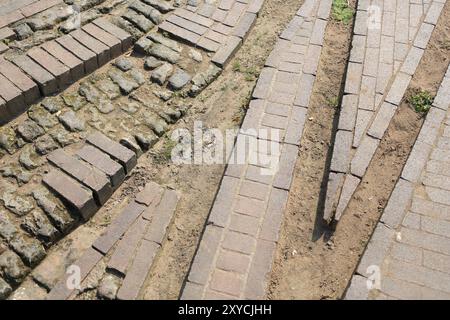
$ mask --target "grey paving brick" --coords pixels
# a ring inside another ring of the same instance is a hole
[[[355,154],[351,162],[351,173],[359,177],[363,177],[366,171],[367,167],[368,167],[379,144],[379,140],[368,136],[365,136],[362,141]]]
[[[367,22],[368,16],[367,11],[363,11],[359,10],[356,13],[355,17],[354,28],[353,33],[359,35],[367,35]]]
[[[395,12],[386,11],[386,9],[383,14],[382,29],[382,34],[387,36],[391,36],[391,37],[395,36]]]
[[[436,25],[440,16],[442,10],[444,6],[444,3],[440,3],[435,1],[433,3],[432,1],[430,8],[429,8],[425,18],[424,22],[431,24]]]
[[[273,186],[282,189],[289,190],[292,182],[294,169],[297,158],[298,152],[298,147],[294,145],[285,144],[283,148],[280,159],[279,167],[274,179]]]
[[[310,39],[310,43],[312,44],[319,45],[323,45],[324,37],[327,24],[327,20],[316,19],[313,30],[312,35]]]
[[[421,265],[422,263],[423,256],[423,252],[422,248],[407,245],[400,243],[394,243],[390,252],[390,255],[396,259],[410,263],[418,265]]]
[[[423,55],[424,51],[425,50],[415,47],[411,47],[405,61],[404,62],[402,66],[401,71],[412,76],[415,72]]]
[[[340,192],[344,179],[344,173],[338,173],[330,172],[329,174],[325,201],[323,219],[326,221],[330,221],[334,213],[336,207],[339,200]]]
[[[337,205],[334,218],[335,221],[339,221],[346,208],[352,197],[361,180],[353,175],[347,174],[345,177],[344,183],[342,189],[339,199],[338,205]]]
[[[272,68],[264,68],[261,72],[254,90],[252,94],[253,98],[262,99],[266,99],[268,96],[270,92],[270,86],[271,88],[272,81],[276,73],[276,69]]]
[[[249,216],[240,214],[234,214],[236,213],[232,214],[230,218],[229,229],[230,230],[250,235],[254,237],[257,235],[259,228],[259,219],[254,217]]]
[[[401,223],[406,212],[411,202],[414,185],[410,182],[402,179],[399,179],[391,195],[381,218],[381,221],[388,226],[392,228],[397,228]]]
[[[348,68],[346,77],[345,90],[344,88],[345,93],[352,94],[359,94],[360,85],[363,67],[363,65],[358,63],[354,63],[350,62],[348,65]]]
[[[369,128],[367,134],[375,138],[381,139],[384,135],[384,134],[388,127],[397,109],[397,106],[387,103],[383,103],[380,107],[370,127]]]
[[[417,213],[427,216],[433,217],[435,218],[450,221],[450,207],[443,204],[435,203],[429,200],[423,199],[418,197],[414,197],[412,203],[410,210]]]
[[[284,190],[273,188],[268,201],[266,213],[264,217],[258,237],[260,239],[277,242],[279,238],[280,229],[282,221],[284,211],[287,203],[288,197],[288,192]]]
[[[373,77],[367,76],[362,76],[361,85],[359,96],[359,102],[358,107],[359,109],[370,110],[374,110],[375,108],[375,97],[376,85],[377,79]]]
[[[218,226],[225,227],[228,221],[229,217],[231,213],[231,204],[237,192],[239,184],[239,179],[231,177],[225,176],[222,180],[220,188],[214,202],[208,221],[213,224]]]
[[[190,282],[186,282],[186,283],[182,291],[182,296],[181,294],[180,300],[198,300],[202,299],[204,288],[204,286],[200,285]]]
[[[350,162],[352,142],[353,136],[352,132],[343,130],[339,130],[336,134],[333,151],[333,156],[331,161],[330,170],[336,172],[340,172],[345,173],[348,171]]]
[[[339,116],[338,129],[341,130],[353,131],[355,126],[356,117],[358,104],[358,95],[344,95],[342,99],[340,115]]]
[[[441,123],[428,120],[430,119],[427,115],[427,119],[424,122],[417,138],[417,140],[426,143],[430,145],[434,145],[434,144],[437,139],[441,125]],[[438,110],[440,109],[436,109],[434,110]]]
[[[296,98],[294,102],[294,105],[304,107],[309,107],[309,103],[312,93],[315,80],[315,76],[314,75],[306,74],[302,74],[300,80],[297,93],[296,94]]]
[[[248,33],[253,26],[256,21],[256,14],[250,13],[245,13],[239,22],[239,24],[235,27],[232,34],[241,38],[245,38]]]
[[[365,50],[366,36],[358,35],[354,35],[352,41],[352,48],[351,48],[349,61],[352,62],[359,63],[363,63],[365,55]]]
[[[251,254],[254,252],[256,245],[256,239],[249,235],[237,232],[226,230],[223,241],[221,245],[225,249],[240,252],[246,254]]]
[[[448,110],[450,103],[450,76],[448,76],[449,72],[447,70],[447,74],[446,76],[443,80],[441,84],[437,94],[435,98],[434,97],[433,105],[443,110]]]
[[[400,242],[408,244],[412,246],[419,247],[428,250],[433,251],[447,255],[449,255],[450,249],[450,239],[444,237],[419,230],[412,229],[406,228],[401,228],[400,233]]]
[[[212,62],[222,67],[231,59],[242,43],[242,39],[238,38],[240,37],[230,36],[225,46],[222,46],[216,53],[212,58]]]
[[[402,226],[404,226],[413,229],[420,229],[421,227],[421,216],[417,214],[411,212],[407,212],[403,219]]]
[[[365,135],[364,135],[367,128],[373,116],[374,112],[372,111],[367,110],[359,109],[357,113],[355,128],[355,131],[353,139],[353,147],[357,148],[360,144],[361,141]]]
[[[402,100],[411,80],[411,76],[405,73],[401,72],[396,75],[396,76],[394,81],[386,97],[386,101],[390,103],[398,106]]]
[[[367,285],[368,279],[359,275],[354,275],[351,280],[350,285],[347,290],[346,290],[344,299],[347,300],[367,300],[369,295],[369,291]]]
[[[379,59],[380,49],[376,48],[371,48],[367,50],[366,51],[364,62],[363,74],[367,76],[376,77],[378,73],[378,63]]]
[[[428,144],[421,141],[416,141],[414,146],[403,169],[401,177],[409,181],[413,182],[417,182],[425,165],[429,155],[431,151],[431,146]]]
[[[302,136],[307,114],[307,108],[293,106],[291,115],[285,135],[284,140],[285,143],[292,144],[299,146]]]
[[[434,29],[434,25],[426,23],[422,23],[422,24],[417,34],[414,42],[414,46],[419,48],[426,49],[426,48],[431,37],[431,35]]]
[[[449,191],[427,186],[425,189],[427,194],[432,201],[443,204],[448,205],[450,205],[450,191]]]
[[[305,56],[304,64],[303,68],[303,72],[307,74],[311,74],[315,75],[318,69],[322,47],[317,45],[309,45],[308,48],[307,52]]]
[[[424,250],[423,255],[423,263],[425,267],[436,270],[446,273],[448,273],[450,269],[450,256],[445,255],[437,253],[430,251]]]

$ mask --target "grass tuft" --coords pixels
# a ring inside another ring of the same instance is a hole
[[[354,11],[349,5],[347,1],[348,0],[333,0],[332,9],[332,16],[335,20],[348,24],[351,20],[353,16]]]

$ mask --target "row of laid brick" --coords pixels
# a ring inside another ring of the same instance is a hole
[[[449,150],[448,145],[439,143],[446,138],[445,128],[450,124],[448,113],[450,109],[450,67],[449,67],[438,91],[435,101],[427,115],[400,177],[393,190],[379,222],[358,266],[345,295],[345,299],[370,299],[366,278],[369,265],[382,266],[392,244],[396,241],[408,244],[408,255],[407,262],[413,262],[413,247],[418,247],[448,255],[449,251],[445,249],[447,240],[438,236],[449,237],[448,231],[445,227],[450,216],[450,187],[445,182],[450,171],[448,163],[449,157],[445,153],[439,154],[438,150]],[[407,292],[398,288],[394,290],[384,283],[386,277],[382,277],[382,292],[400,298],[419,298],[424,294],[423,290]],[[426,232],[416,231],[418,239],[414,240],[414,232],[404,228],[409,227],[415,228],[412,222],[404,223],[411,215],[420,215],[419,219],[430,218]],[[423,184],[426,190],[414,190]],[[399,261],[391,260],[390,264],[396,265]],[[423,278],[432,277],[428,274],[424,274]],[[433,262],[423,261],[427,266]],[[446,136],[450,137],[450,131]],[[431,175],[435,179],[429,179]],[[432,164],[439,164],[438,167]],[[418,264],[422,263],[421,258]],[[396,256],[395,252],[390,252]],[[423,197],[424,192],[427,196]],[[440,260],[444,259],[441,255]]]
[[[265,297],[282,221],[293,178],[294,169],[298,155],[298,146],[302,136],[306,113],[314,83],[322,46],[318,45],[318,50],[314,50],[316,65],[310,66],[309,73],[293,65],[289,68],[282,68],[281,63],[263,68],[258,80],[249,109],[245,117],[233,151],[230,155],[227,167],[208,219],[205,229],[182,292],[181,299],[261,299]],[[299,38],[317,19],[318,12],[330,12],[332,1],[324,0],[320,1],[306,0],[299,10],[294,21],[300,16],[305,17],[299,24],[291,23],[288,28],[292,40],[283,39],[287,32],[279,39],[277,46],[284,42],[288,42],[287,51],[299,44],[293,41]],[[282,137],[260,135],[257,129],[276,129],[282,131]],[[314,37],[305,35],[306,53],[310,46],[317,46],[310,42],[323,39],[310,40]],[[303,64],[303,60],[297,60],[292,64]],[[270,57],[265,64],[271,64],[274,60]],[[323,14],[320,19],[328,19],[327,14]],[[323,37],[325,32],[318,32]]]
[[[164,188],[150,181],[144,188],[121,212],[92,245],[72,266],[80,267],[80,281],[82,282],[99,261],[106,258],[107,271],[105,276],[112,273],[115,277],[120,275],[120,287],[114,296],[121,300],[129,300],[137,298],[156,256],[162,245],[176,209],[179,197],[176,191]],[[67,275],[64,275],[60,281],[54,286],[46,299],[57,300],[67,299],[73,294],[75,289],[67,286]]]
[[[14,56],[8,61],[0,56],[0,77],[1,81],[0,90],[0,123],[4,123],[23,112],[28,105],[32,103],[41,96],[47,96],[63,88],[98,68],[127,50],[132,45],[131,35],[109,22],[104,18],[100,18],[84,26],[80,29],[61,37],[29,50],[26,55]]]
[[[264,2],[263,0],[253,0],[247,4],[233,1],[224,5],[221,4],[214,10],[225,13],[219,16],[215,14],[200,11],[194,12],[184,9],[178,9],[161,24],[158,28],[199,47],[215,53],[211,60],[219,66],[224,66],[232,57],[241,44],[243,40],[256,21],[256,18]],[[229,11],[220,8],[227,8],[230,7]]]
[[[137,155],[129,149],[115,142],[98,132],[87,136],[87,144],[75,153],[77,157],[71,156],[61,149],[56,150],[47,156],[47,159],[58,168],[51,171],[42,178],[44,183],[82,216],[87,221],[109,198],[124,179],[126,174],[130,172],[137,162]]]
[[[32,16],[36,14],[63,2],[63,0],[30,0],[23,4],[24,6],[15,10],[10,12],[4,13],[0,10],[0,28],[4,27],[21,20]]]
[[[361,78],[362,65],[354,62],[349,63],[346,81],[346,94],[343,98],[337,133],[335,139],[330,169],[324,215],[324,221],[338,221],[365,173],[391,120],[403,98],[406,91],[423,55],[443,7],[441,1],[435,1],[429,6],[429,10],[419,28],[416,36],[397,74],[393,78],[384,97],[380,98],[379,105],[374,111],[367,111],[367,119],[361,119],[361,113],[365,110],[358,110],[358,96],[362,87],[351,84],[356,80]],[[356,146],[354,137],[358,134],[358,121],[364,122],[366,128],[360,134],[361,138]],[[358,87],[355,92],[348,88]]]

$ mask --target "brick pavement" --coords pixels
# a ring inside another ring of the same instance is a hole
[[[350,56],[341,108],[330,168],[324,215],[324,221],[339,221],[368,166],[399,104],[400,104],[424,52],[446,0],[422,1],[399,0],[395,1],[368,0],[358,2]]]
[[[261,299],[265,297],[280,228],[287,200],[310,97],[312,92],[327,21],[331,7],[331,1],[325,0],[319,1],[307,0],[282,34],[261,73],[253,93],[251,102],[243,123],[230,159],[236,159],[241,156],[243,145],[245,161],[241,164],[230,161],[227,167],[192,264],[180,299]],[[267,146],[271,147],[270,141],[281,148],[277,150],[252,149],[250,136],[258,136],[259,147]],[[258,129],[276,129],[279,135],[265,135]],[[266,160],[277,162],[272,171],[263,171],[270,168]],[[226,2],[222,1],[220,5],[225,6]],[[260,156],[254,158],[255,152]]]
[[[440,87],[434,103],[427,115],[411,153],[372,237],[362,257],[345,295],[345,299],[450,299],[450,187],[449,182],[450,178],[450,98],[450,66]],[[379,278],[379,282],[372,281]]]

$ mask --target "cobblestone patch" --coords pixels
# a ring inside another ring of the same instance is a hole
[[[450,253],[447,249],[450,233],[447,228],[450,209],[448,199],[450,187],[447,183],[449,171],[445,169],[449,161],[445,151],[449,147],[440,144],[445,137],[450,117],[449,100],[445,104],[435,103],[428,114],[419,134],[420,138],[426,131],[427,142],[418,138],[403,170],[402,174],[395,187],[374,234],[363,256],[346,294],[346,299],[372,299],[376,298],[413,299],[448,299],[450,292],[448,285],[448,262]],[[447,94],[450,88],[447,84],[450,74],[449,68],[438,92],[439,96]],[[379,283],[374,287],[370,287],[374,283],[370,275],[377,268]],[[436,172],[436,160],[442,165],[442,170]],[[438,129],[430,132],[430,125],[435,125]]]
[[[280,142],[281,151],[270,155],[279,160],[278,170],[268,174],[263,174],[264,164],[247,158],[245,164],[228,164],[195,257],[190,270],[180,299],[261,299],[265,297],[266,287],[271,270],[283,214],[291,184],[293,170],[297,157],[308,105],[315,78],[315,74],[320,57],[322,40],[331,7],[331,1],[313,1],[307,0],[282,34],[266,62],[266,66],[261,72],[235,145],[245,144],[249,136],[256,135],[261,144],[269,140]],[[281,137],[263,136],[254,131],[263,128],[281,129]],[[233,151],[229,159],[234,159],[235,155]]]
[[[390,1],[368,1],[366,6],[359,6],[357,10],[349,65],[339,121],[330,168],[330,172],[351,174],[358,178],[363,177],[376,149],[405,94],[434,29],[434,24],[441,14],[443,1],[414,1],[402,0],[396,2],[395,7],[387,3]],[[328,222],[338,221],[356,187],[348,195],[340,186],[336,189],[330,179],[328,186],[327,197],[323,219]],[[347,135],[352,136],[353,143],[349,144],[347,140],[341,138]],[[347,159],[351,164],[349,168],[345,166],[342,159]],[[333,165],[341,162],[340,166]]]

